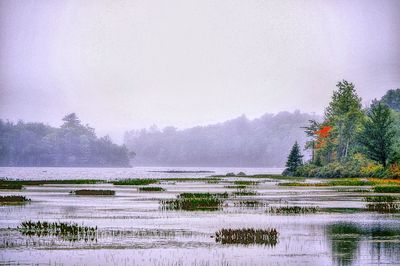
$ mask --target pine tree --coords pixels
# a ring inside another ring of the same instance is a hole
[[[363,130],[359,137],[359,141],[363,146],[365,150],[365,154],[371,159],[381,164],[386,167],[390,157],[394,155],[395,130],[393,126],[394,122],[389,107],[384,104],[380,102],[375,102],[367,113],[367,118],[363,124]]]
[[[291,150],[286,163],[286,167],[285,172],[284,170],[285,175],[293,175],[297,169],[297,168],[303,164],[302,159],[303,155],[301,155],[300,148],[297,142],[298,141],[296,141]]]

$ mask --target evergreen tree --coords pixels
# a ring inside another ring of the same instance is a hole
[[[390,157],[394,155],[395,131],[393,126],[394,122],[389,107],[379,102],[375,102],[367,113],[367,117],[363,125],[363,130],[359,137],[359,141],[363,146],[366,155],[371,159],[378,162],[386,167],[390,158]]]
[[[337,83],[338,90],[333,92],[332,100],[325,111],[325,123],[333,127],[332,137],[335,139],[335,143],[336,159],[341,160],[346,159],[353,148],[354,150],[356,140],[357,132],[361,123],[363,115],[361,108],[361,99],[357,94],[355,90],[354,84],[344,80]]]
[[[291,150],[286,163],[286,168],[284,172],[285,175],[293,175],[297,169],[297,168],[303,164],[302,159],[303,155],[301,155],[300,148],[297,142],[298,141],[296,141]]]

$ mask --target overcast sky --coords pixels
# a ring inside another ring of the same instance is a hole
[[[244,114],[252,118],[267,112],[275,113],[284,110],[322,113],[338,81],[344,78],[354,82],[365,103],[384,94],[386,90],[400,87],[400,1],[369,0],[351,1],[321,1],[211,0],[73,1],[29,1],[1,0],[0,5],[0,118],[13,120],[40,121],[57,126],[66,113],[76,112],[83,121],[96,128],[99,135],[109,134],[119,142],[125,130],[146,127],[156,124],[161,128],[170,124],[182,128],[222,121]]]

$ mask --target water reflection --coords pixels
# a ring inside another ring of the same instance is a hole
[[[370,260],[376,260],[377,263],[385,262],[396,263],[400,263],[400,244],[399,240],[400,236],[400,228],[395,228],[388,225],[380,224],[381,223],[373,224],[345,223],[335,223],[327,226],[326,233],[330,243],[334,263],[338,265],[352,265],[355,261],[359,261],[367,254],[371,256]]]

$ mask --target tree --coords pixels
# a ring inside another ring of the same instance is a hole
[[[365,151],[365,153],[370,159],[375,161],[381,164],[386,167],[389,161],[390,157],[394,155],[395,131],[393,126],[394,122],[389,107],[384,104],[380,102],[375,102],[367,112],[367,118],[363,124],[363,130],[359,136],[359,141],[362,145]]]
[[[302,159],[303,155],[301,155],[300,148],[297,142],[297,140],[290,151],[285,167],[286,165],[286,168],[284,172],[284,175],[293,175],[297,169],[297,168],[303,164]]]
[[[347,158],[350,152],[354,147],[358,129],[359,129],[363,117],[363,113],[361,109],[361,99],[356,93],[354,84],[344,80],[337,83],[338,90],[333,93],[332,99],[325,111],[325,124],[329,125],[333,127],[332,136],[336,139],[335,144],[336,157],[339,161]]]
[[[382,97],[381,102],[387,105],[392,109],[398,112],[400,112],[400,89],[395,89],[397,90],[391,90],[387,91],[385,95]]]

